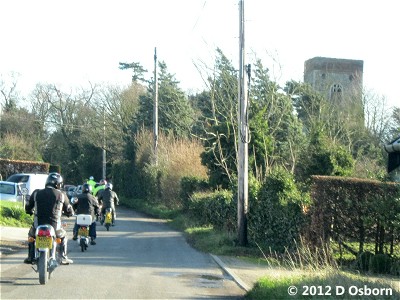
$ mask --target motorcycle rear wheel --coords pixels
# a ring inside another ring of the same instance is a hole
[[[48,268],[48,251],[41,251],[39,256],[38,265],[39,279],[39,283],[42,284],[42,285],[47,283],[49,278]]]
[[[80,245],[82,253],[83,252],[86,250],[86,244],[84,239],[82,237],[80,240]]]

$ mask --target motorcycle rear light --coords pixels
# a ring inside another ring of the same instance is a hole
[[[57,244],[61,244],[62,240],[61,238],[56,238],[56,242]]]
[[[39,229],[38,234],[38,236],[51,236],[51,234],[50,230],[47,230]]]

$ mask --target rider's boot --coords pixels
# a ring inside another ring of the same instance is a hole
[[[28,256],[24,261],[24,263],[28,264],[32,264],[36,261],[34,260],[35,254],[34,244],[33,242],[29,242],[28,245]]]
[[[77,223],[74,224],[73,233],[73,240],[77,240],[78,231],[78,227]]]
[[[67,240],[65,235],[61,240],[60,248],[59,249],[61,256],[61,264],[64,265],[72,264],[73,262],[73,260],[68,258],[67,255]]]
[[[61,260],[61,264],[66,265],[74,263],[72,262],[74,261],[70,259],[66,256],[63,256]]]

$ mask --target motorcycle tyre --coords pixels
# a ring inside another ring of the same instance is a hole
[[[47,283],[49,278],[48,267],[48,251],[41,251],[39,256],[38,265],[39,279],[39,283],[43,285]]]
[[[105,223],[105,226],[107,230],[108,231],[109,231],[110,225],[108,222],[106,225]]]
[[[61,244],[57,244],[56,253],[55,255],[57,263],[59,264],[57,265],[61,265],[62,261],[62,258],[63,248]]]
[[[85,240],[81,238],[80,241],[80,245],[82,253],[83,252],[86,250],[86,245]]]

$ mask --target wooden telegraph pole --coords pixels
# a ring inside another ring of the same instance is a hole
[[[155,47],[154,54],[154,97],[153,118],[153,127],[154,147],[154,154],[155,164],[157,167],[158,163],[158,85],[157,64],[157,51]]]
[[[105,128],[105,111],[103,106],[103,143],[102,160],[102,178],[105,179],[106,179],[106,145]]]
[[[248,244],[247,235],[247,224],[248,202],[248,139],[249,137],[247,119],[247,86],[245,78],[245,67],[244,34],[244,0],[239,0],[239,7],[240,22],[239,31],[239,76],[238,81],[239,85],[238,100],[238,169],[238,200],[237,204],[238,210],[238,240],[240,245],[244,246]]]

